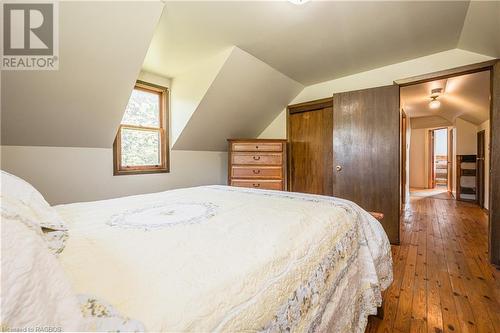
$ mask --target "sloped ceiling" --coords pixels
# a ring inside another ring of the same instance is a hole
[[[147,50],[163,8],[163,3],[159,1],[61,2],[59,8],[60,18],[59,27],[60,62],[58,71],[3,71],[1,81],[1,140],[3,145],[70,146],[77,147],[111,147],[132,88],[139,73]]]
[[[226,138],[232,138],[257,137],[266,127],[303,88],[301,84],[289,78],[260,60],[238,48],[234,48],[211,85],[173,147],[179,150],[204,150],[223,151],[227,149]]]
[[[458,44],[458,48],[468,50],[498,58],[500,58],[500,1],[472,1],[469,6],[460,39]]]
[[[411,118],[410,125],[411,129],[431,128],[440,127],[451,126],[454,124],[453,123],[446,119],[440,116],[425,116],[421,117]]]
[[[401,88],[401,100],[403,108],[408,115],[412,118],[412,125],[414,122],[413,117],[423,117],[428,118],[432,116],[437,116],[445,119],[452,124],[457,117],[478,125],[489,119],[490,105],[490,71],[484,71],[477,73],[464,75],[447,79],[433,81]],[[435,88],[442,88],[443,92],[437,99],[442,103],[439,109],[429,109],[431,90]]]
[[[192,115],[196,110],[207,91],[228,58],[232,52],[233,46],[216,55],[203,60],[176,77],[172,82],[171,107],[171,121],[171,142],[175,143],[184,128]]]
[[[298,7],[287,1],[235,1],[167,2],[162,16],[163,1],[99,1],[85,2],[61,1],[60,6],[60,69],[56,71],[4,71],[1,80],[1,140],[3,145],[35,145],[89,147],[111,147],[118,126],[140,67],[149,72],[172,78],[172,130],[176,149],[224,150],[226,137],[258,135],[305,85],[348,75],[457,47],[498,57],[499,2],[442,1],[346,2],[312,1]],[[205,76],[199,76],[201,63],[216,58],[214,62],[205,67]],[[224,52],[235,46],[228,57]]]
[[[295,5],[287,1],[218,1],[166,2],[166,11],[160,22],[143,65],[146,70],[167,76],[174,77],[193,64],[229,46],[235,45],[270,65],[289,77],[305,85],[326,81],[457,47],[466,18],[467,22],[463,47],[474,52],[477,45],[470,41],[487,29],[493,29],[500,24],[494,14],[482,15],[490,10],[496,10],[497,4],[485,3],[471,6],[472,13],[467,17],[469,4],[465,1],[384,1],[363,2],[353,1],[312,1],[300,6]],[[477,21],[489,28],[477,27]]]

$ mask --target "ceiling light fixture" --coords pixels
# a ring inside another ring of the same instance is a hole
[[[429,107],[432,109],[436,109],[440,107],[441,103],[437,99],[438,96],[432,96],[431,99],[432,99],[430,103],[429,102]]]
[[[443,89],[441,88],[431,89],[431,97],[430,95],[431,100],[429,104],[429,107],[432,109],[436,109],[440,107],[441,103],[438,99],[437,101],[437,99],[442,92]]]
[[[311,1],[309,0],[287,0],[290,2],[296,5],[300,5],[305,4],[305,3]]]

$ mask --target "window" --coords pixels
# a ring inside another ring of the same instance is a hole
[[[113,145],[114,159],[114,175],[169,172],[168,139],[168,134],[166,130],[168,127],[168,118],[167,105],[168,92],[167,88],[161,87],[138,80],[131,95]]]

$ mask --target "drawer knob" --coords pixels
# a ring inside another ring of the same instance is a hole
[[[254,147],[257,149],[260,147],[257,145]]]
[[[253,159],[257,161],[260,160],[260,156],[253,156]]]
[[[260,170],[255,170],[254,168],[253,173],[256,174],[260,174]]]
[[[257,187],[256,188],[260,187],[260,183],[253,183],[253,187]]]

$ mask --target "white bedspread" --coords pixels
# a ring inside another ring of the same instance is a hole
[[[60,259],[78,293],[96,296],[112,304],[119,312],[142,322],[148,331],[211,331],[277,331],[289,328],[293,331],[364,331],[367,314],[374,314],[381,301],[380,292],[392,282],[392,264],[388,240],[378,221],[351,202],[333,198],[283,192],[245,189],[221,186],[206,186],[93,202],[56,206],[57,210],[69,226],[69,238]]]

